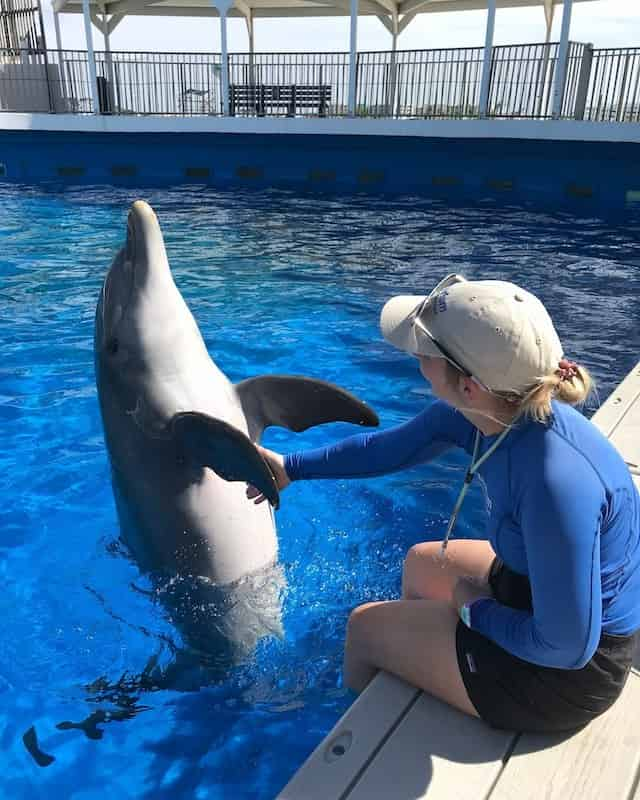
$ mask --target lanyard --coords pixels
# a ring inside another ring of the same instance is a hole
[[[468,489],[478,469],[496,449],[509,432],[510,428],[506,428],[481,458],[476,460],[479,446],[480,436],[480,431],[476,430],[473,453],[471,461],[466,473],[463,484],[450,517],[446,533],[441,546],[440,555],[444,556],[448,543],[450,537],[456,523],[457,518]]]

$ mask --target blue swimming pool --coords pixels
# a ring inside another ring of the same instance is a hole
[[[382,341],[376,326],[380,306],[392,293],[425,291],[448,271],[516,280],[541,296],[552,312],[570,357],[586,362],[598,381],[602,401],[635,363],[640,352],[640,217],[629,216],[616,222],[488,204],[454,206],[413,197],[305,195],[282,191],[218,191],[201,187],[149,190],[89,186],[45,189],[0,184],[0,548],[2,643],[0,650],[0,739],[4,752],[0,798],[190,798],[271,800],[352,701],[339,681],[343,638],[348,611],[361,601],[397,595],[402,557],[412,542],[441,536],[461,478],[462,458],[456,454],[408,472],[369,481],[301,483],[286,490],[278,517],[281,557],[287,576],[284,640],[264,641],[253,660],[199,691],[135,691],[136,681],[153,655],[166,666],[179,639],[149,585],[120,544],[93,376],[93,314],[103,276],[124,233],[127,206],[141,193],[158,211],[177,284],[194,312],[212,356],[233,381],[268,372],[308,374],[339,383],[374,405],[386,427],[417,413],[430,396],[411,359],[400,356]],[[336,424],[297,435],[270,429],[264,443],[284,449],[320,444],[351,432],[351,426]],[[479,489],[473,486],[459,522],[458,535],[474,536],[483,526],[483,509]],[[32,727],[41,752],[56,759],[40,767],[22,741]]]

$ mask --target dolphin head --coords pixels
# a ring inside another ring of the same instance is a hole
[[[96,310],[94,344],[94,353],[98,391],[104,411],[104,403],[109,402],[130,414],[137,408],[134,420],[141,424],[143,410],[145,418],[144,427],[162,427],[178,408],[170,389],[178,382],[178,375],[193,368],[202,359],[209,360],[199,329],[173,280],[158,219],[150,206],[143,201],[135,201],[128,214],[126,243],[116,255],[107,274]]]
[[[100,372],[141,375],[174,373],[179,368],[185,337],[192,344],[196,340],[198,352],[204,346],[196,324],[173,280],[158,219],[150,206],[143,201],[137,201],[131,206],[128,217],[126,242],[114,259],[104,282],[96,313],[95,338],[95,350],[96,364]]]
[[[121,364],[130,358],[138,362],[144,360],[145,352],[152,344],[151,334],[160,327],[161,317],[166,310],[167,303],[152,302],[154,294],[161,298],[169,288],[169,295],[175,297],[176,292],[171,275],[162,235],[157,218],[149,205],[142,201],[136,201],[131,207],[128,217],[126,242],[114,259],[103,285],[96,320],[96,353],[105,360]]]

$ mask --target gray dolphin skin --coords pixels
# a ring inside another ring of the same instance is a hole
[[[129,210],[126,244],[115,257],[104,282],[96,310],[94,348],[97,389],[122,539],[142,570],[151,574],[171,617],[188,647],[202,653],[233,659],[249,654],[261,636],[281,633],[280,600],[283,587],[272,507],[278,505],[278,491],[273,475],[255,446],[266,426],[279,425],[298,432],[314,425],[339,420],[367,426],[378,425],[377,415],[365,404],[338,386],[306,377],[279,375],[252,377],[234,386],[210,358],[196,323],[173,280],[158,219],[149,204],[138,200]],[[257,505],[246,498],[246,481],[256,485],[271,502]]]

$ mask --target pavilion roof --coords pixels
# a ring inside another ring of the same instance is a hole
[[[336,16],[348,16],[350,12],[350,0],[236,0],[228,13],[230,17],[277,18]],[[89,0],[93,12],[111,15],[176,16],[209,17],[218,16],[218,12],[210,0]],[[401,22],[404,17],[413,18],[416,14],[450,12],[487,9],[487,0],[358,0],[358,14],[380,16],[385,21],[395,16]],[[549,17],[553,6],[562,6],[562,0],[497,0],[497,8],[514,8],[537,7],[546,10]],[[82,0],[54,0],[54,10],[64,13],[82,13]],[[574,2],[591,2],[595,0],[574,0]]]

